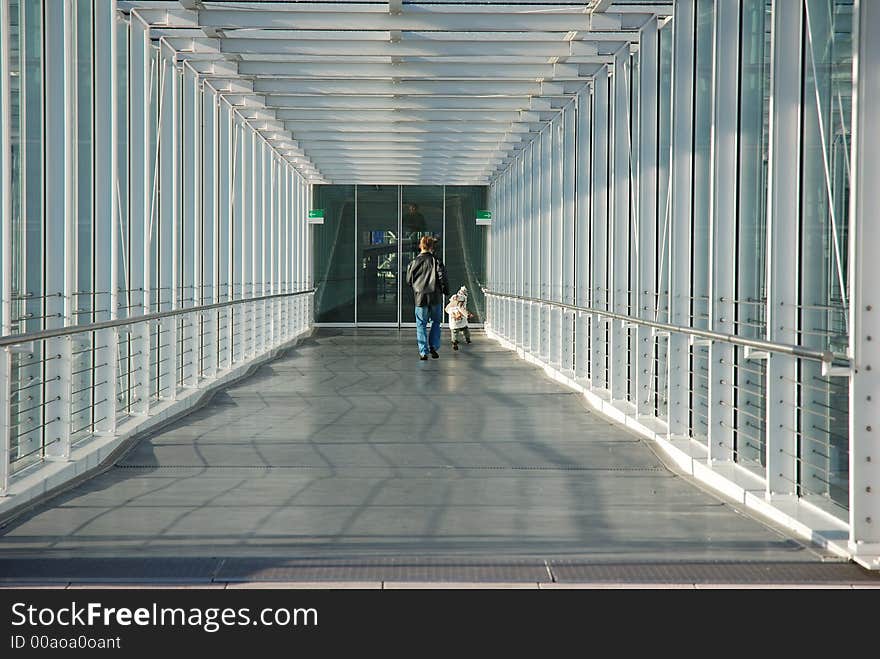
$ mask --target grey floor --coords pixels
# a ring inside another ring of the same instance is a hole
[[[581,398],[476,331],[474,343],[454,353],[444,341],[440,360],[418,361],[413,331],[324,330],[317,332],[245,380],[217,394],[206,406],[141,442],[108,471],[51,500],[0,531],[0,580],[124,579],[202,581],[389,578],[468,581],[697,580],[709,564],[755,578],[798,581],[797,570],[827,567],[830,580],[856,581],[867,577],[858,567],[840,562],[751,518],[666,468],[647,442],[591,411]]]

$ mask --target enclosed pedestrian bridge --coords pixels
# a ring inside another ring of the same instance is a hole
[[[554,2],[281,2],[0,0],[0,581],[4,583],[161,582],[223,585],[242,582],[509,583],[524,586],[635,584],[880,585],[880,332],[877,259],[880,164],[880,5],[864,0],[705,0]],[[445,325],[438,359],[418,360],[413,297],[404,275],[424,236],[435,237],[453,289],[468,288],[473,342],[453,352]]]

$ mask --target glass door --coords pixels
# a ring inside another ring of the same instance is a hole
[[[400,277],[399,262],[399,186],[387,185],[358,185],[356,203],[357,261],[357,289],[356,320],[357,324],[399,324]]]
[[[401,293],[401,324],[414,325],[414,296],[411,288],[406,285],[406,269],[410,262],[420,253],[419,242],[422,236],[430,235],[439,240],[434,252],[444,260],[444,247],[442,241],[444,210],[443,186],[403,186],[401,196],[402,205],[401,216],[401,268],[400,275],[402,283]]]

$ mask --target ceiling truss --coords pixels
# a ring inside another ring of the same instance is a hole
[[[240,2],[119,0],[118,7],[149,27],[150,37],[172,49],[179,64],[191,67],[209,86],[227,99],[275,148],[314,183],[352,183],[485,184],[515,156],[619,51],[638,42],[639,29],[652,17],[671,15],[671,1],[651,4],[618,0],[577,3],[536,1],[529,4],[395,1],[387,2]]]

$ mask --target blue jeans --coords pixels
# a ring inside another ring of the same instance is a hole
[[[440,345],[442,314],[442,303],[430,306],[422,307],[415,307],[416,329],[419,352],[422,355],[427,355],[432,347],[436,351]],[[427,327],[429,319],[432,323],[429,337]]]

